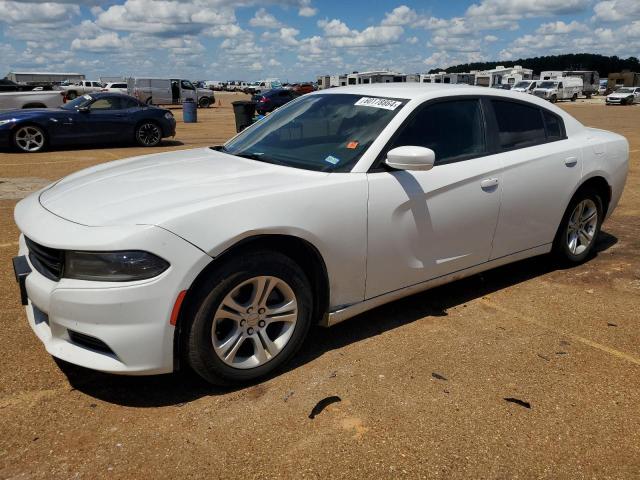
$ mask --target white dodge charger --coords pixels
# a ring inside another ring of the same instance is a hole
[[[251,381],[280,367],[300,348],[312,324],[331,325],[395,299],[510,262],[551,252],[569,265],[588,259],[602,223],[619,201],[627,175],[629,148],[624,136],[586,127],[564,111],[534,96],[501,90],[449,85],[389,84],[337,88],[300,97],[220,146],[144,156],[103,164],[75,173],[22,200],[15,208],[15,220],[22,233],[14,265],[29,323],[50,354],[66,361],[105,372],[140,374],[169,372],[186,363],[213,384]]]

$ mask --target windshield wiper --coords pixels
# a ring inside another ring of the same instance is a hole
[[[232,154],[237,156],[249,159],[283,166],[290,166],[289,164],[279,160],[273,158],[267,157],[261,153],[243,152]]]

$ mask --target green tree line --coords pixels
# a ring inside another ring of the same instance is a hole
[[[617,56],[607,56],[596,54],[580,53],[578,54],[571,54],[548,56],[544,56],[508,61],[476,62],[452,66],[445,69],[432,69],[428,73],[435,73],[443,71],[450,73],[456,73],[469,72],[473,70],[486,70],[494,68],[498,65],[509,67],[517,65],[533,70],[536,75],[543,71],[586,70],[596,70],[603,79],[610,73],[615,73],[627,70],[634,72],[640,72],[640,61],[635,56],[624,59]]]

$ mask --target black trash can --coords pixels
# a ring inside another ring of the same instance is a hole
[[[252,101],[236,101],[232,103],[235,117],[236,127],[236,131],[240,132],[253,123],[253,119],[255,112],[256,107],[256,103]]]

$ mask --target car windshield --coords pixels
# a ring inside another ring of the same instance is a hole
[[[67,110],[73,110],[87,106],[94,100],[90,95],[83,95],[72,100],[61,106],[60,108]]]
[[[634,90],[630,88],[621,88],[617,90],[616,93],[634,93]]]
[[[548,89],[553,88],[557,86],[558,82],[548,81],[544,81],[539,84],[539,88],[546,89]]]
[[[529,86],[530,82],[524,81],[520,81],[522,82],[518,82],[514,87],[515,88],[526,88]]]
[[[404,99],[373,97],[350,94],[326,94],[305,96],[282,107],[244,132],[232,139],[221,148],[224,152],[256,160],[315,171],[347,171],[353,166],[391,120],[406,103]]]

